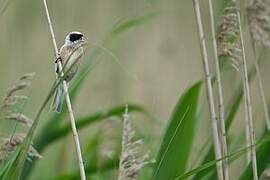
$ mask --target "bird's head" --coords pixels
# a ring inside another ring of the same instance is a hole
[[[83,45],[87,44],[87,40],[82,33],[77,31],[73,31],[73,32],[68,33],[67,37],[66,35],[65,43],[68,45]]]

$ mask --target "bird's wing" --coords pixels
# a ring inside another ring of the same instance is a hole
[[[70,47],[69,49],[68,46],[63,45],[60,50],[60,56],[62,60],[62,65],[64,66],[67,62],[66,61],[70,54],[70,49],[69,51]]]
[[[68,48],[64,45],[60,48],[60,52],[59,52],[61,59],[62,67],[63,69],[66,63],[66,59],[68,58]],[[59,68],[57,62],[55,65],[55,71],[58,76],[59,70]]]

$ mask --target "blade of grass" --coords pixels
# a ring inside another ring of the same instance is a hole
[[[11,4],[12,0],[5,0],[7,1],[4,1],[4,3],[1,3],[1,4],[0,8],[1,6],[0,11],[0,17],[3,16],[10,4]]]
[[[118,35],[126,31],[131,29],[132,28],[136,27],[154,18],[160,14],[159,12],[155,12],[153,13],[148,14],[141,16],[140,16],[130,19],[126,21],[121,22],[114,27],[111,32],[109,38],[113,38]]]
[[[125,105],[121,105],[110,109],[109,110],[101,111],[97,112],[85,117],[79,118],[78,119],[76,123],[78,129],[84,128],[85,127],[91,124],[110,117],[121,117],[123,110],[124,112]],[[67,124],[63,126],[58,126],[53,128],[47,129],[47,136],[45,136],[37,137],[37,144],[35,144],[35,147],[40,150],[43,150],[47,145],[52,143],[55,141],[60,139],[64,137],[72,131],[70,129]],[[145,109],[138,105],[130,104],[128,104],[130,112],[136,112],[147,113]]]
[[[175,180],[187,179],[189,177],[198,173],[202,171],[210,168],[214,168],[214,165],[218,162],[216,161],[221,161],[226,158],[228,158],[231,162],[235,160],[246,153],[250,147],[246,147],[239,150],[229,154],[227,157],[224,157],[217,160],[210,161],[186,173],[179,176],[174,179]],[[265,136],[253,146],[256,148],[257,147],[258,149],[264,146],[267,142],[268,145],[270,141],[270,136],[269,134]]]
[[[270,147],[270,143],[269,141],[267,142],[257,149],[257,154],[258,172],[258,176],[262,175],[261,174],[269,164],[270,156],[269,158]],[[250,162],[247,168],[244,170],[239,179],[240,180],[245,180],[252,179],[253,177],[252,169],[252,165]],[[264,135],[260,138],[261,140],[270,135],[270,133],[269,131],[265,131]]]
[[[16,159],[17,159],[20,151],[20,148],[17,148],[15,152],[11,155],[5,163],[0,166],[0,179],[5,179],[7,178],[8,168],[9,170]]]
[[[177,103],[171,116],[168,127],[163,138],[157,158],[156,166],[154,168],[152,179],[155,180],[173,179],[178,175],[184,172],[186,168],[189,155],[192,145],[194,133],[194,129],[196,125],[197,117],[196,115],[197,111],[198,101],[201,84],[201,81],[200,81],[187,90],[181,97]]]

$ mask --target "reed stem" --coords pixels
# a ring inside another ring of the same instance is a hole
[[[70,98],[69,95],[67,83],[64,79],[62,83],[63,85],[64,91],[66,98],[66,102],[70,118],[70,120],[73,136],[75,143],[75,145],[77,156],[79,167],[81,180],[86,180],[85,170],[81,151],[79,138],[77,130],[73,111]],[[52,24],[46,0],[43,0],[44,6],[46,13],[48,23],[50,31],[51,37],[53,43],[55,54],[55,58],[58,59],[59,57],[59,52],[57,46],[56,39],[54,33]],[[60,76],[62,77],[64,76],[64,72],[62,70],[62,65],[61,61],[57,61],[58,69],[59,67]]]
[[[241,44],[242,54],[242,65],[244,82],[243,82],[245,90],[245,95],[246,111],[248,119],[248,124],[250,143],[251,148],[250,149],[251,158],[253,174],[253,178],[254,180],[258,180],[257,165],[256,154],[255,139],[255,133],[253,125],[253,119],[252,108],[249,84],[248,77],[247,62],[246,58],[246,54],[244,44],[242,28],[241,23],[241,15],[239,10],[237,10],[237,15],[239,30]]]
[[[207,94],[208,104],[210,113],[212,129],[212,135],[214,147],[215,157],[217,159],[221,159],[222,157],[220,144],[219,137],[218,127],[217,118],[215,110],[214,97],[213,93],[213,89],[211,81],[211,77],[209,67],[209,63],[205,40],[204,35],[203,25],[201,16],[200,7],[198,0],[193,0],[193,4],[195,12],[196,18],[197,27],[199,35],[200,41],[200,47],[202,56],[204,73],[205,77]],[[217,175],[219,180],[223,180],[224,178],[223,172],[224,172],[221,160],[216,163],[217,171]]]
[[[217,45],[216,34],[215,23],[214,18],[213,5],[212,0],[208,0],[209,9],[211,28],[212,40],[213,42],[214,58],[217,82],[218,94],[217,92],[218,98],[218,110],[219,114],[218,118],[220,123],[221,134],[220,139],[222,150],[222,155],[223,157],[227,157],[228,153],[227,145],[226,132],[225,124],[224,111],[224,99],[222,82],[221,78],[220,65],[218,55]],[[229,179],[229,175],[228,158],[226,158],[221,162],[223,162],[224,174],[224,179],[227,180]]]

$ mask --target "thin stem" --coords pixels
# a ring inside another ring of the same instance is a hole
[[[249,133],[251,146],[251,157],[253,173],[253,178],[254,180],[258,180],[257,166],[256,153],[256,149],[254,145],[255,143],[255,133],[253,125],[253,119],[252,108],[250,92],[249,85],[248,76],[247,63],[245,50],[243,36],[241,24],[241,16],[239,10],[237,10],[237,14],[238,22],[240,37],[242,53],[243,61],[242,59],[243,70],[244,76],[243,74],[244,80],[244,86],[246,93],[245,92],[245,97],[247,112],[249,129]]]
[[[258,55],[257,54],[256,43],[252,37],[251,31],[249,29],[249,33],[251,37],[252,41],[252,46],[254,57],[254,63],[257,74],[258,81],[259,85],[260,96],[262,100],[264,112],[266,123],[267,130],[270,130],[270,120],[268,107],[266,99],[265,92],[263,87],[263,83],[260,69],[259,64],[257,58],[260,58],[256,56]]]
[[[258,62],[256,59],[257,55],[256,57],[257,52],[256,54],[256,48],[254,43],[253,42],[253,46],[254,58],[255,56],[254,61],[255,67],[257,74],[258,81],[259,85],[260,96],[262,100],[264,112],[266,123],[267,130],[270,130],[270,120],[268,107],[266,99],[265,92],[263,87],[263,83],[260,69]]]
[[[250,147],[251,146],[250,131],[249,123],[248,108],[247,102],[245,99],[244,106],[245,122],[245,133],[246,143],[246,147]],[[246,88],[245,80],[243,68],[241,68],[241,70],[240,74],[243,88],[243,93],[246,100],[247,95]],[[246,161],[248,165],[251,160],[251,151],[249,151],[251,150],[247,151],[246,156]]]
[[[43,0],[44,5],[46,13],[46,15],[50,31],[51,39],[52,39],[55,53],[55,57],[59,56],[57,55],[59,54],[57,45],[55,36],[52,24],[50,17],[50,16],[46,0]]]
[[[80,143],[75,121],[74,114],[72,108],[71,101],[69,96],[67,83],[64,79],[63,82],[63,84],[64,92],[66,96],[66,102],[70,118],[71,128],[72,128],[73,136],[75,143],[75,145],[77,156],[80,172],[80,174],[81,180],[86,180],[85,170],[81,152]],[[52,40],[53,42],[55,54],[55,57],[58,58],[59,56],[59,52],[57,46],[56,40],[53,29],[51,21],[47,4],[46,0],[43,0],[44,5],[46,13],[48,23]],[[59,67],[59,72],[61,72],[60,76],[62,77],[64,76],[62,65],[60,61],[57,61],[58,69]]]
[[[205,40],[204,36],[204,32],[203,28],[201,15],[200,8],[198,1],[199,0],[193,0],[193,2],[196,18],[197,27],[200,39],[200,45],[201,53],[203,57],[203,65],[205,77],[207,94],[208,104],[211,118],[212,132],[212,136],[214,145],[215,157],[216,159],[220,159],[222,157],[220,144],[219,139],[218,126],[216,114],[215,109],[213,92],[213,88],[211,83],[211,79],[209,67],[209,63]],[[221,163],[220,161],[216,163],[217,169],[218,180],[222,180],[224,179],[222,161]]]
[[[224,112],[224,108],[223,89],[221,77],[219,60],[218,58],[217,43],[215,34],[216,30],[215,28],[214,17],[212,0],[208,0],[210,17],[211,29],[211,31],[213,43],[214,49],[213,47],[214,53],[214,57],[216,73],[217,82],[218,92],[218,107],[220,126],[221,132],[220,143],[221,141],[222,153],[223,157],[227,157],[228,153],[227,145],[226,132],[225,123]],[[228,159],[226,158],[221,162],[223,162],[224,170],[224,179],[227,180],[229,179],[229,174]]]

